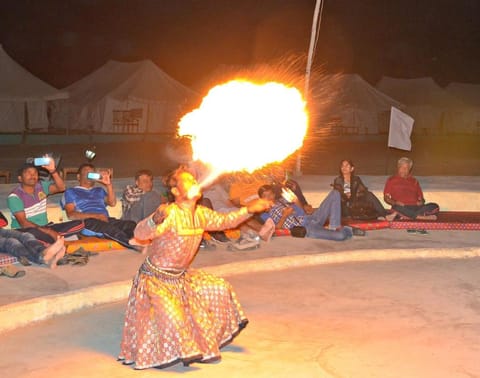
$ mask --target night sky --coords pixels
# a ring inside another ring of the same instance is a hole
[[[1,0],[0,5],[0,42],[12,57],[40,78],[59,88],[72,83],[111,59],[126,61],[149,59],[178,80],[192,87],[219,65],[244,65],[267,62],[293,55],[307,54],[315,0],[42,0]],[[476,0],[391,0],[325,0],[315,66],[330,72],[358,73],[374,85],[384,75],[409,78],[421,76],[432,76],[441,86],[453,81],[480,83],[480,1]]]

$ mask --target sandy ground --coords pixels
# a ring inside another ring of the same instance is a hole
[[[387,148],[387,135],[369,136],[307,137],[302,150],[302,170],[304,174],[315,175],[337,175],[339,160],[346,158],[353,159],[357,167],[357,173],[363,175],[388,175],[394,172],[397,159],[402,156],[410,156],[415,162],[415,174],[422,176],[440,175],[457,176],[473,176],[480,175],[480,135],[460,136],[413,136],[413,148],[411,152]],[[67,167],[76,167],[85,161],[84,150],[91,145],[97,146],[97,156],[94,162],[97,166],[114,168],[115,177],[132,177],[135,171],[141,168],[151,169],[155,175],[161,175],[176,166],[181,157],[178,153],[167,153],[167,147],[172,145],[171,139],[157,137],[140,141],[133,140],[126,143],[108,142],[108,138],[81,144],[7,145],[0,145],[0,169],[8,169],[15,172],[25,157],[41,155],[47,151],[62,155],[62,166]],[[296,155],[287,160],[287,166],[294,167],[296,160]],[[250,153],[247,148],[245,153]]]
[[[470,231],[431,231],[426,235],[409,234],[404,230],[386,230],[368,231],[366,237],[355,237],[344,242],[336,242],[324,240],[304,238],[280,237],[273,238],[270,243],[262,243],[259,249],[237,253],[230,252],[225,245],[218,245],[214,251],[200,251],[193,263],[193,267],[202,268],[219,266],[225,264],[238,264],[240,271],[247,263],[255,265],[254,261],[259,264],[272,258],[291,258],[295,260],[296,256],[307,256],[313,256],[331,253],[338,253],[341,258],[351,252],[374,251],[398,251],[405,250],[414,251],[429,248],[433,250],[461,251],[478,247],[480,243],[480,232]],[[32,265],[24,268],[28,274],[19,279],[8,279],[1,276],[0,295],[0,306],[50,295],[69,293],[73,291],[118,282],[127,282],[127,286],[144,259],[143,255],[127,250],[101,252],[98,256],[92,257],[86,266],[61,266],[54,270]]]
[[[100,376],[117,377],[188,374],[195,377],[273,377],[480,377],[478,358],[480,351],[479,258],[368,262],[294,268],[297,256],[303,260],[330,252],[339,255],[372,250],[386,254],[416,251],[426,247],[437,253],[453,253],[473,250],[480,245],[479,232],[432,231],[427,235],[411,235],[402,230],[370,231],[367,236],[342,243],[308,239],[278,238],[258,250],[233,254],[220,245],[216,251],[200,253],[195,263],[196,267],[214,267],[220,264],[250,264],[251,270],[271,258],[291,258],[292,265],[266,273],[242,274],[230,277],[251,320],[249,327],[226,349],[221,364],[171,368],[163,372],[152,370],[141,373],[116,363],[125,301],[55,318],[2,334],[2,356],[0,368],[8,377],[73,377]],[[86,267],[61,267],[55,271],[37,267],[28,267],[26,276],[18,280],[4,279],[0,288],[0,305],[56,294],[60,295],[84,288],[131,279],[144,257],[129,251],[106,252],[93,258]],[[350,137],[305,144],[304,173],[315,172],[326,174],[321,181],[312,176],[301,185],[312,191],[325,187],[336,174],[336,162],[346,156],[355,156],[360,174],[383,175],[394,168],[397,151],[387,151],[382,137],[370,138]],[[416,161],[416,175],[480,175],[479,137],[439,140],[438,147],[427,148],[432,139],[424,139],[424,149],[415,149],[411,155]],[[138,167],[153,168],[155,175],[160,175],[176,163],[165,154],[164,144],[156,142],[98,144],[96,166],[113,167],[115,177],[130,177]],[[16,167],[23,157],[50,151],[62,153],[64,166],[83,163],[83,144],[47,146],[0,146],[1,167]],[[480,182],[477,176],[462,182],[462,190],[475,192]],[[456,184],[445,176],[444,188],[450,190]]]
[[[137,377],[178,376],[186,373],[190,377],[446,377],[479,377],[480,327],[479,276],[480,258],[452,260],[426,260],[349,263],[235,276],[228,279],[234,285],[251,323],[222,353],[222,362],[210,365],[196,364],[190,367],[176,366],[160,371],[151,369],[140,372],[115,361],[120,342],[125,302],[100,307],[57,318],[2,335],[3,348],[0,369],[7,377]]]

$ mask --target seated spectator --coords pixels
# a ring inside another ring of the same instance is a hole
[[[298,200],[299,204],[307,214],[313,214],[313,207],[308,203],[298,182],[294,180],[289,176],[287,172],[283,167],[274,165],[270,170],[269,175],[275,188],[276,196],[278,200],[281,197],[283,189],[287,189],[292,191],[295,195]]]
[[[79,231],[84,227],[81,221],[58,223],[60,224],[50,224],[47,217],[47,196],[65,191],[65,184],[56,169],[54,159],[50,159],[50,163],[44,167],[51,175],[53,181],[39,181],[39,172],[37,167],[31,163],[26,163],[20,168],[18,176],[19,185],[10,193],[7,199],[7,203],[12,215],[11,227],[20,231],[32,233],[36,238],[49,244],[53,244],[58,238],[60,232],[65,233],[69,230]]]
[[[270,185],[265,185],[259,188],[258,193],[260,198],[269,200],[275,202],[269,211],[262,214],[264,221],[271,217],[277,229],[291,229],[295,227],[304,227],[306,232],[305,237],[341,241],[346,240],[354,235],[364,235],[365,233],[361,230],[351,228],[347,226],[341,227],[341,201],[339,191],[332,190],[316,210],[311,214],[306,214],[298,200],[294,198],[287,200],[283,198],[277,199],[274,186]],[[329,225],[328,230],[324,226],[328,219]]]
[[[411,173],[413,165],[413,161],[407,157],[403,157],[398,160],[397,167],[397,174],[389,178],[385,184],[384,193],[384,198],[385,202],[391,205],[394,211],[391,215],[391,220],[400,215],[409,219],[428,220],[436,220],[439,207],[436,203],[425,203],[423,192],[418,181],[413,177]]]
[[[351,217],[355,219],[377,219],[385,220],[387,212],[379,200],[364,184],[359,176],[354,173],[355,167],[352,161],[346,159],[341,161],[340,168],[340,175],[334,179],[333,188],[337,190],[341,193],[342,213],[342,217]]]
[[[52,244],[47,247],[41,242],[35,238],[32,234],[25,232],[20,232],[16,230],[9,230],[0,228],[0,252],[6,253],[15,257],[24,265],[29,265],[33,263],[41,265],[47,265],[51,268],[55,268],[58,260],[60,260],[65,254],[64,238],[60,237]]]
[[[137,223],[155,211],[161,203],[167,203],[166,199],[157,191],[153,187],[153,173],[149,170],[140,170],[135,175],[135,185],[127,185],[122,196],[122,220],[129,220]]]
[[[286,188],[293,191],[300,202],[300,206],[306,213],[311,214],[313,210],[312,206],[306,200],[300,187],[297,182],[287,177],[285,169],[277,165],[272,165],[254,174],[240,173],[233,175],[229,178],[229,196],[230,202],[236,206],[243,206],[247,204],[252,200],[259,198],[258,188],[264,185],[272,185],[274,189],[275,197],[277,199],[281,198],[282,189]],[[257,214],[244,223],[248,230],[244,233],[251,239],[256,233],[263,240],[268,242],[274,230],[272,223],[265,224],[265,220]]]
[[[116,241],[125,247],[135,249],[135,247],[129,244],[129,240],[133,237],[133,232],[137,223],[127,220],[120,220],[110,217],[106,206],[115,206],[116,202],[116,197],[111,180],[110,172],[106,171],[100,172],[101,178],[97,180],[87,178],[88,174],[95,171],[95,167],[89,163],[85,163],[79,167],[77,175],[79,185],[75,187],[67,189],[64,194],[63,205],[69,219],[79,219],[84,221],[85,229],[95,233],[99,233],[108,238]],[[103,187],[96,186],[96,181],[103,186]]]

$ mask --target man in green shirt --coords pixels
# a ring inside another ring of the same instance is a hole
[[[20,228],[33,234],[39,239],[51,244],[56,241],[59,235],[53,228],[46,227],[48,223],[47,212],[47,196],[65,191],[65,185],[63,180],[57,172],[54,159],[50,158],[49,165],[41,166],[49,172],[53,181],[39,181],[38,168],[31,163],[25,163],[19,171],[18,180],[20,184],[9,195],[7,199],[7,203],[12,215],[12,228]]]

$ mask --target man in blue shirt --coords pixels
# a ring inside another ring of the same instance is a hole
[[[102,233],[105,237],[116,241],[128,248],[134,248],[129,244],[129,240],[133,237],[133,232],[137,223],[132,221],[124,220],[120,220],[110,217],[106,206],[115,206],[116,202],[116,197],[111,180],[110,172],[106,171],[100,172],[101,177],[97,180],[87,178],[88,174],[95,172],[95,167],[91,164],[87,163],[80,166],[78,170],[77,177],[79,185],[73,188],[69,188],[65,191],[63,203],[64,208],[69,219],[83,220],[85,225],[85,229],[97,233]],[[102,184],[102,186],[95,186],[96,182]]]
[[[263,185],[258,192],[260,198],[266,199],[275,202],[269,211],[262,214],[262,219],[265,220],[271,218],[278,229],[291,229],[296,226],[305,227],[306,233],[305,237],[330,240],[342,241],[352,237],[354,230],[347,226],[341,227],[341,201],[339,192],[335,190],[331,191],[316,210],[311,214],[306,214],[302,206],[294,196],[288,201],[282,197],[277,198],[275,194],[275,188],[271,185]],[[361,230],[355,230],[355,235],[365,235]],[[326,220],[330,220],[328,229],[324,227]]]

